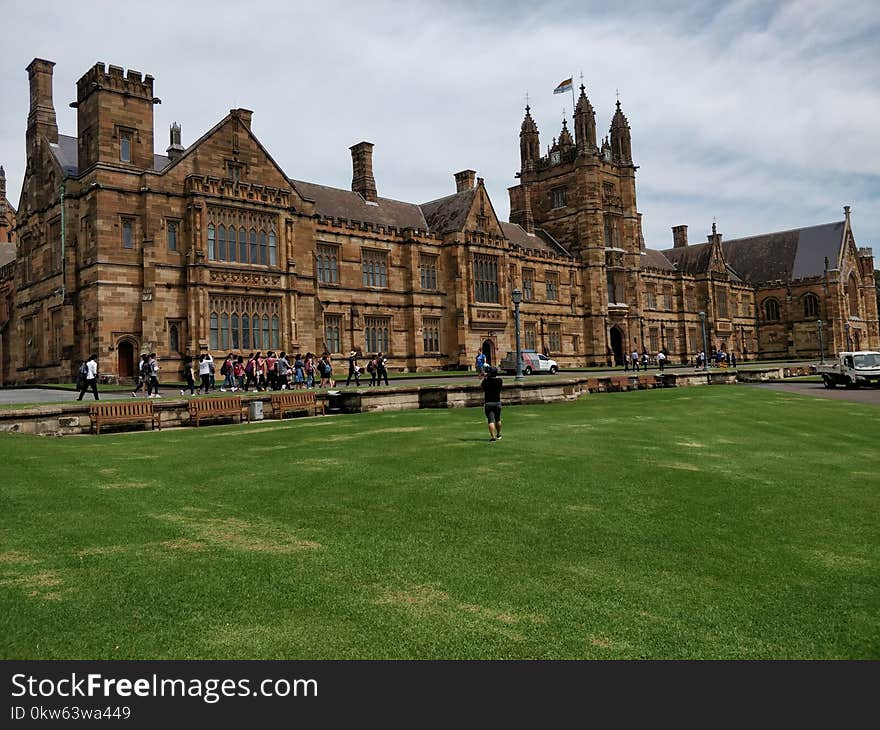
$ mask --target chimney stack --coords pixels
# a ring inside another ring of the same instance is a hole
[[[358,193],[368,202],[377,203],[377,190],[372,165],[372,151],[374,144],[363,141],[350,148],[352,156],[353,170],[352,191]]]
[[[181,126],[175,121],[170,128],[170,145],[166,151],[169,158],[172,162],[176,161],[184,152],[184,148],[181,143]]]
[[[475,170],[464,170],[454,174],[456,185],[456,192],[460,193],[474,188],[475,180]]]
[[[53,101],[53,68],[56,63],[35,57],[27,68],[29,76],[30,98],[27,133],[27,147],[29,155],[36,153],[36,140],[40,137],[44,137],[51,143],[58,143],[58,130]]]
[[[688,244],[687,225],[680,225],[672,227],[674,248],[679,248],[686,247]]]

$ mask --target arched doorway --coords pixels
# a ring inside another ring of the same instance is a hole
[[[610,330],[610,343],[614,359],[614,364],[619,366],[624,364],[623,338],[623,334],[618,326],[613,326]]]
[[[129,340],[123,340],[118,343],[117,350],[117,375],[121,378],[129,378],[134,377],[134,344]]]
[[[486,364],[490,365],[494,364],[494,345],[491,340],[488,339],[483,342],[482,348],[482,352],[486,359]]]

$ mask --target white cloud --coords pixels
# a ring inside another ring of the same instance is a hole
[[[569,3],[298,3],[152,3],[149,13],[131,4],[83,2],[69,8],[45,2],[5,8],[6,37],[0,115],[0,154],[15,204],[23,170],[28,94],[25,67],[34,55],[56,60],[55,102],[62,133],[75,134],[75,113],[66,106],[74,97],[76,79],[98,59],[153,74],[163,104],[155,109],[156,150],[166,148],[169,123],[181,122],[185,143],[193,141],[236,105],[255,109],[254,130],[291,177],[344,187],[351,182],[349,146],[363,138],[376,143],[374,164],[380,195],[422,203],[453,191],[452,172],[471,167],[484,177],[499,215],[507,217],[507,186],[515,184],[524,92],[529,91],[544,146],[560,131],[563,105],[571,114],[571,98],[550,94],[559,80],[582,70],[602,136],[608,129],[617,87],[633,130],[633,151],[639,166],[639,204],[649,245],[669,246],[669,226],[686,222],[700,239],[715,215],[727,237],[840,219],[842,204],[852,203],[858,242],[867,246],[880,237],[880,141],[875,129],[880,113],[880,52],[875,41],[880,25],[880,11],[873,2],[830,3],[815,0],[775,3],[748,1],[684,8],[672,2],[622,5]]]

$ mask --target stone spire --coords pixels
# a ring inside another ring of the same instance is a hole
[[[570,133],[567,127],[567,121],[563,118],[561,131],[558,139],[558,143],[560,150],[566,150],[574,146],[574,142]]]
[[[176,161],[184,152],[184,148],[181,143],[181,126],[175,121],[170,127],[170,145],[166,151],[169,158],[172,162]]]
[[[616,110],[612,120],[610,131],[612,156],[615,162],[621,164],[632,164],[631,143],[631,133],[627,118],[622,112],[619,98],[616,103]]]
[[[526,104],[525,111],[525,116],[521,125],[520,138],[521,160],[521,171],[532,170],[535,162],[540,158],[539,133],[536,124],[530,113],[530,107]]]
[[[574,117],[576,146],[579,152],[583,151],[590,153],[595,151],[597,146],[595,111],[585,93],[585,87],[581,83],[580,90],[580,95],[576,104]]]

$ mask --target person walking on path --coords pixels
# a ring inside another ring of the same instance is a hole
[[[224,383],[220,390],[224,392],[228,389],[235,389],[233,354],[228,353],[221,367],[221,373],[224,377]]]
[[[491,443],[501,439],[501,392],[503,385],[502,378],[498,377],[498,370],[494,367],[489,367],[486,376],[480,384],[484,394],[484,410],[487,420]]]
[[[148,365],[149,371],[149,380],[147,389],[148,397],[158,398],[162,396],[159,393],[159,387],[158,376],[159,368],[156,353],[150,353]]]
[[[86,391],[91,390],[96,401],[99,400],[97,385],[98,370],[96,361],[97,355],[92,353],[89,359],[85,362],[81,369],[82,377],[82,382],[80,392],[77,400],[81,401]]]
[[[314,356],[311,352],[307,352],[304,365],[306,376],[306,381],[307,389],[311,389],[314,387],[315,373],[315,363]]]
[[[245,367],[243,355],[239,355],[233,363],[234,385],[232,392],[245,389]]]
[[[475,367],[477,372],[478,377],[483,377],[486,365],[486,355],[481,351],[479,351],[476,357],[475,363]]]
[[[376,384],[381,385],[383,378],[386,386],[389,386],[387,370],[387,359],[381,350],[376,357]]]
[[[318,362],[318,371],[321,377],[319,388],[331,387],[335,387],[335,383],[332,377],[332,365],[330,355],[326,350]]]
[[[360,386],[360,367],[358,363],[358,354],[355,350],[351,350],[348,359],[349,367],[348,376],[346,382],[346,386],[348,386],[352,378],[354,376],[356,388]]]
[[[294,388],[298,390],[305,388],[305,365],[300,353],[297,353],[293,364],[294,374]]]
[[[138,369],[135,387],[131,393],[131,397],[135,397],[142,389],[145,390],[149,381],[149,358],[148,354],[142,354],[140,362],[138,364]]]
[[[212,361],[210,354],[202,354],[199,359],[199,375],[201,383],[197,391],[201,393],[203,391],[206,396],[210,390],[211,382],[211,372],[210,368]]]
[[[370,381],[369,386],[371,387],[377,384],[377,367],[376,356],[372,356],[369,360],[366,368],[368,373],[370,374]]]
[[[663,372],[666,359],[666,355],[661,349],[657,355],[657,361],[660,372]]]
[[[195,383],[193,368],[193,359],[191,355],[186,355],[183,362],[182,371],[183,376],[186,386],[180,390],[180,395],[184,395],[187,388],[189,389],[190,395],[194,395]]]

